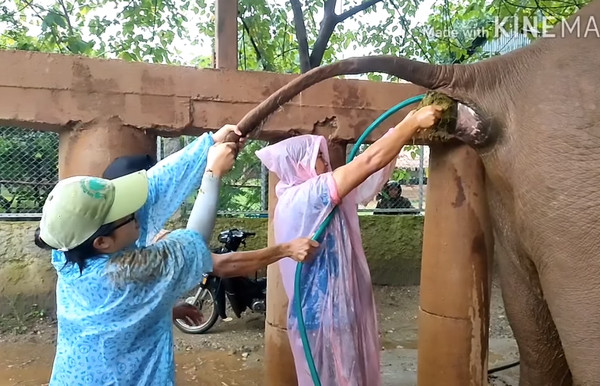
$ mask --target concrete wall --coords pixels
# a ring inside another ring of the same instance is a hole
[[[0,226],[0,315],[15,312],[22,314],[30,310],[32,304],[36,304],[45,309],[54,309],[54,294],[56,279],[56,273],[50,262],[50,252],[39,249],[33,242],[33,234],[39,222],[23,222],[1,221]]]
[[[50,262],[50,254],[36,247],[33,241],[34,230],[38,226],[38,222],[24,222],[0,221],[0,315],[16,311],[21,312],[27,311],[34,303],[45,309],[54,310],[55,304],[54,292],[56,280],[56,273]],[[422,239],[423,217],[417,216],[360,216],[364,250],[369,261],[374,284],[389,285],[411,285],[419,283]],[[246,249],[264,248],[267,244],[267,219],[253,219],[219,218],[216,223],[214,236],[211,245],[216,246],[218,232],[233,227],[258,233],[248,240]],[[178,222],[172,222],[166,227],[170,229],[176,226]]]

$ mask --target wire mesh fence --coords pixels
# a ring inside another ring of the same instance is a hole
[[[429,146],[406,146],[396,159],[396,167],[389,181],[382,189],[373,200],[366,205],[359,206],[359,213],[362,215],[374,214],[375,215],[417,215],[422,214],[425,210],[427,176],[427,172],[429,157]],[[363,152],[366,146],[361,149]]]
[[[47,196],[58,180],[58,134],[51,132],[42,132],[29,129],[10,127],[0,127],[0,217],[40,217],[44,202]]]
[[[428,146],[406,146],[396,159],[396,167],[390,180],[370,203],[359,206],[359,214],[364,215],[420,215],[425,211],[425,204],[429,150]],[[263,141],[254,140],[249,142],[240,153],[233,169],[224,177],[219,202],[219,215],[223,217],[267,217],[268,201],[268,172],[255,155],[256,151],[269,143]],[[177,138],[159,138],[157,159],[161,159],[181,149],[192,141],[195,137],[182,136]],[[196,195],[195,193],[186,200],[181,209],[181,215],[187,215],[193,206]],[[368,146],[361,146],[360,152],[364,151]],[[351,151],[351,146],[347,146],[347,153]]]
[[[39,217],[46,197],[58,179],[58,134],[14,127],[0,127],[0,217]],[[429,151],[428,146],[411,146],[404,149],[397,159],[395,171],[390,181],[369,204],[358,207],[361,215],[378,214],[422,214],[425,209],[425,200]],[[231,217],[267,217],[268,199],[268,172],[255,155],[257,150],[267,145],[265,141],[251,140],[240,153],[233,169],[223,179],[218,211],[220,216]],[[158,138],[157,159],[161,159],[183,148],[196,138],[192,136],[182,136],[174,138]],[[184,203],[181,208],[181,215],[187,215],[193,206],[195,192]]]

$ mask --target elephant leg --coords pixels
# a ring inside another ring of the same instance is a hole
[[[567,257],[550,259],[550,263],[540,271],[542,287],[555,323],[557,327],[568,364],[572,374],[574,385],[598,385],[600,381],[600,322],[600,253],[589,249],[578,253],[569,253]]]
[[[520,358],[520,386],[561,386],[572,385],[571,376],[556,328],[554,324],[547,305],[543,298],[535,267],[528,258],[519,256],[513,251],[504,248],[496,244],[502,293],[507,317],[517,341]]]

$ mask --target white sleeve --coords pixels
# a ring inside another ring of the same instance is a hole
[[[221,181],[219,177],[214,176],[210,171],[204,173],[199,191],[187,223],[187,229],[191,229],[200,233],[203,237],[207,244],[210,242],[215,222],[218,203],[218,199]]]

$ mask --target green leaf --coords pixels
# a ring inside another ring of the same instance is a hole
[[[120,59],[122,59],[128,61],[137,61],[137,60],[136,56],[131,53],[124,51],[119,54]]]
[[[66,23],[64,19],[59,15],[53,11],[49,11],[44,18],[42,24],[42,30],[52,29],[53,27],[58,26],[66,26]]]

